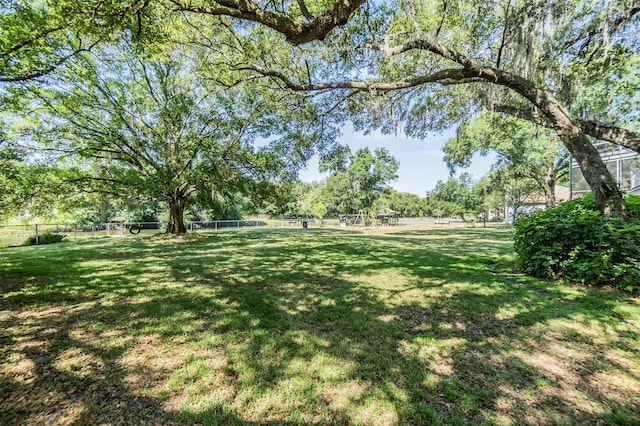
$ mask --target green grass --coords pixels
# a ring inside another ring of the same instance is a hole
[[[7,424],[370,424],[640,424],[640,302],[629,295],[534,280],[514,273],[509,229],[448,229],[383,233],[328,230],[251,230],[180,239],[154,238],[82,240],[45,246],[0,249],[0,423]]]

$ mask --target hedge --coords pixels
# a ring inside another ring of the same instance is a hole
[[[25,246],[29,246],[39,244],[37,245],[56,243],[61,242],[66,236],[66,235],[50,233],[43,233],[36,238],[35,236],[30,237],[22,243]]]
[[[596,209],[592,196],[588,195],[579,199],[570,201],[556,207],[518,218],[515,223],[514,245],[519,266],[525,273],[542,278],[557,278],[595,286],[610,285],[630,291],[640,291],[640,197],[630,196],[625,199],[629,212],[629,220],[604,216]]]

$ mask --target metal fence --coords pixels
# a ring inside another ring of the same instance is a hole
[[[28,239],[32,239],[37,245],[39,238],[48,234],[64,235],[66,239],[81,238],[120,237],[134,237],[157,234],[166,228],[166,223],[160,222],[113,222],[89,225],[46,224],[11,225],[0,225],[0,247],[15,246],[23,245]],[[321,221],[308,218],[264,218],[233,220],[199,221],[190,221],[185,223],[188,233],[199,233],[229,231],[247,228],[286,228],[295,229],[318,228],[340,228],[345,227],[352,228],[337,218],[328,218]],[[471,222],[465,222],[457,218],[400,218],[396,226],[424,229],[441,228],[455,228],[473,226],[500,226],[503,222],[490,222],[486,224]]]
[[[166,223],[160,222],[113,222],[88,225],[48,224],[36,224],[8,225],[0,226],[0,247],[23,245],[30,238],[35,245],[46,238],[48,234],[59,235],[64,235],[66,239],[75,238],[125,237],[132,237],[155,234],[163,231],[166,227]],[[275,222],[261,219],[247,219],[242,220],[192,221],[185,223],[188,232],[212,232],[239,229],[250,227],[254,228],[274,226],[281,226],[279,221]]]

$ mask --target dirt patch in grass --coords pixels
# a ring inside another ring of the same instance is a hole
[[[209,238],[211,237],[205,234],[191,233],[184,234],[175,235],[171,234],[159,234],[149,237],[145,238],[145,241],[152,242],[171,243],[180,244],[185,243],[189,243]]]

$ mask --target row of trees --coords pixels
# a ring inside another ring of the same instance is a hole
[[[540,164],[548,169],[545,194],[552,205],[552,185],[569,153],[576,159],[602,213],[625,217],[627,211],[617,186],[589,138],[603,139],[640,152],[638,101],[640,55],[637,48],[640,6],[636,1],[569,1],[507,0],[502,2],[398,0],[368,3],[363,0],[303,0],[275,2],[248,0],[213,0],[209,2],[126,0],[0,1],[0,106],[3,112],[0,133],[1,182],[11,189],[0,194],[3,213],[25,201],[87,192],[107,194],[124,200],[145,199],[166,203],[171,214],[167,232],[184,233],[183,213],[188,205],[212,205],[240,193],[260,204],[282,200],[300,168],[314,152],[320,152],[328,170],[340,171],[341,148],[335,144],[340,125],[349,119],[361,130],[402,131],[417,139],[452,125],[461,125],[456,145],[449,145],[448,156],[453,167],[467,162],[473,150],[498,149],[514,176],[525,176],[531,168],[517,166],[533,140],[547,140]],[[353,196],[344,198],[342,208],[351,209],[356,202]],[[336,180],[337,191],[348,195],[349,186]],[[490,136],[503,130],[510,138]]]
[[[433,189],[427,192],[424,197],[411,193],[399,192],[388,187],[381,191],[371,191],[368,196],[363,193],[359,194],[356,200],[351,200],[348,209],[344,208],[344,192],[335,192],[336,187],[331,183],[336,178],[332,176],[325,181],[319,182],[297,184],[292,192],[288,203],[278,207],[274,206],[265,213],[294,217],[313,217],[320,220],[326,217],[336,217],[343,214],[355,215],[361,211],[375,214],[393,212],[400,217],[456,217],[466,221],[475,220],[485,212],[492,211],[496,218],[505,206],[505,191],[499,187],[494,185],[496,173],[492,173],[475,182],[469,174],[463,173],[458,177],[451,177],[446,181],[439,181]],[[344,175],[336,179],[344,179]]]
[[[387,213],[393,211],[398,217],[460,217],[464,220],[473,220],[486,210],[498,211],[503,208],[506,192],[496,177],[505,174],[504,170],[492,172],[476,183],[467,172],[440,182],[423,197],[412,193],[398,192],[390,187],[395,178],[399,163],[383,147],[373,151],[365,148],[352,153],[347,149],[341,149],[340,158],[334,156],[330,164],[323,164],[323,168],[331,171],[330,177],[318,182],[299,182],[276,188],[283,195],[280,199],[260,204],[240,192],[206,202],[198,202],[198,196],[184,209],[184,220],[206,221],[244,218],[256,215],[295,217],[312,217],[321,221],[327,217],[337,217],[341,215],[356,215],[361,212],[374,213]],[[113,221],[136,222],[167,222],[172,214],[163,203],[156,199],[125,198],[101,194],[77,193],[54,201],[41,211],[41,219],[88,225]]]

